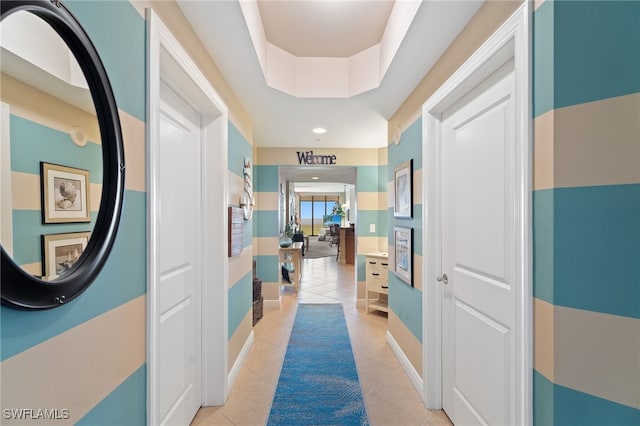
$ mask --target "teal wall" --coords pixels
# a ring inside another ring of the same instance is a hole
[[[252,263],[242,265],[246,274],[235,283],[230,283],[228,298],[228,338],[231,339],[248,312],[252,310],[253,294],[253,288]],[[241,134],[230,120],[228,123],[228,167],[231,174],[244,180],[244,160],[247,159],[253,164],[253,157],[252,146]],[[251,219],[244,222],[243,250],[247,249],[251,250],[253,239],[254,222],[256,218],[255,212]],[[255,175],[255,165],[253,168]]]
[[[389,307],[418,341],[422,343],[422,291],[418,288],[410,286],[390,271],[389,276]],[[393,186],[395,167],[406,161],[411,160],[413,173],[422,170],[422,120],[418,119],[404,131],[399,145],[390,144],[388,148],[388,161],[387,180]],[[394,243],[394,226],[413,228],[413,249],[415,255],[422,255],[422,212],[423,208],[422,200],[413,198],[412,218],[396,218],[392,207],[388,209],[388,238],[391,256]],[[419,267],[416,263],[414,258],[413,269]]]

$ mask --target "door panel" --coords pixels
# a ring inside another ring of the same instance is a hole
[[[201,137],[199,116],[166,86],[162,84],[161,89],[158,191],[159,205],[158,235],[159,271],[158,301],[159,309],[159,375],[158,379],[161,423],[168,425],[182,425],[190,423],[201,404],[201,279],[200,240],[201,182],[200,170]]]
[[[495,425],[514,424],[515,346],[512,330],[515,325],[515,298],[513,285],[515,274],[515,142],[514,83],[513,62],[510,61],[465,96],[444,115],[443,128],[442,271],[450,277],[444,291],[443,314],[443,407],[455,424],[486,424]]]

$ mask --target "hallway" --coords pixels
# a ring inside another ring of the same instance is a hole
[[[337,263],[333,257],[304,260],[301,288],[297,294],[292,291],[284,291],[280,310],[265,310],[264,316],[254,329],[255,337],[254,345],[232,389],[226,404],[221,407],[209,407],[201,408],[191,426],[218,425],[236,425],[249,426],[266,424],[295,316],[298,303],[343,303],[351,341],[369,417],[370,424],[376,426],[451,425],[444,412],[427,410],[386,342],[387,321],[386,314],[377,311],[367,314],[363,308],[357,310],[354,280],[355,267]]]

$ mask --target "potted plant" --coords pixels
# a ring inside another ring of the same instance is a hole
[[[338,216],[340,219],[340,221],[341,227],[343,222],[346,215],[346,213],[343,207],[337,202],[333,205],[332,212],[331,211],[333,217]]]

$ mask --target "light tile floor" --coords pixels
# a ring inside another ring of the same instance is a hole
[[[297,309],[298,303],[343,303],[349,332],[371,426],[452,425],[442,411],[426,409],[386,341],[387,315],[376,311],[367,314],[364,309],[357,309],[353,265],[342,265],[337,263],[334,257],[304,260],[301,287],[297,293],[290,290],[282,291],[280,310],[265,310],[264,316],[254,328],[255,342],[224,406],[201,408],[191,424],[192,426],[225,425],[258,426],[266,424]]]

